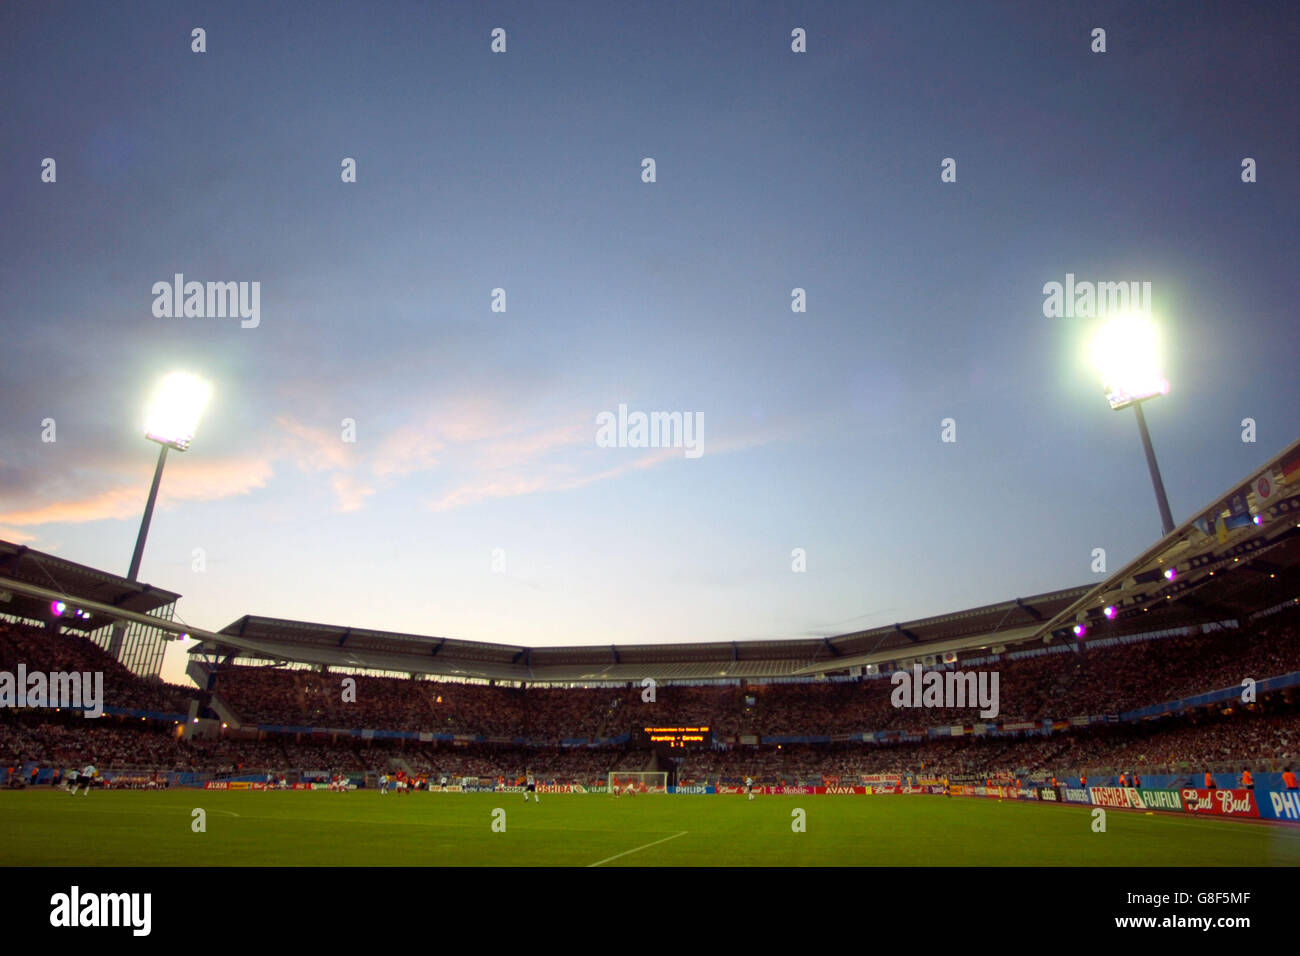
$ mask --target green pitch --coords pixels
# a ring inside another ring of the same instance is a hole
[[[524,803],[521,794],[397,794],[309,792],[125,791],[76,796],[40,789],[0,793],[0,865],[448,865],[670,866],[1055,865],[1086,866],[1133,865],[1300,866],[1300,829],[1162,814],[1108,811],[1106,833],[1093,833],[1091,809],[1024,802],[930,796],[763,796],[751,802],[740,796],[675,796],[543,795],[541,804]],[[206,833],[192,830],[195,808],[206,811]],[[505,811],[504,833],[492,830],[496,807]],[[804,810],[806,831],[794,833],[795,809]]]

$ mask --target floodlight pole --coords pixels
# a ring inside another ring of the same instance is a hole
[[[147,536],[166,459],[168,448],[166,444],[160,443],[160,452],[127,576],[127,581],[136,582]],[[110,638],[108,652],[114,659],[119,659],[126,625],[119,620],[113,627]]]
[[[168,445],[160,443],[160,452],[134,550],[127,578],[131,583],[136,581],[150,524],[165,463],[168,449]],[[1145,425],[1143,431],[1145,436]]]
[[[1173,531],[1175,527],[1168,501],[1142,408],[1142,402],[1133,402],[1146,458],[1161,517],[1163,534],[1167,536]]]

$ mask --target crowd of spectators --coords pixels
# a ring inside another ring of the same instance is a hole
[[[1094,771],[1185,772],[1249,764],[1258,769],[1277,769],[1300,762],[1300,706],[1279,694],[1250,707],[1207,711],[1135,724],[1111,724],[1049,735],[942,738],[886,744],[845,743],[738,746],[689,752],[676,769],[682,784],[738,780],[748,775],[764,783],[816,783],[826,778],[848,780],[874,774],[962,779],[990,776],[1068,775],[1091,767]],[[0,764],[72,767],[92,763],[109,770],[187,770],[217,774],[306,771],[372,773],[402,769],[435,777],[513,780],[528,769],[544,781],[598,783],[611,771],[669,769],[637,748],[525,747],[479,744],[458,745],[423,743],[266,735],[259,739],[189,740],[158,724],[72,718],[40,720],[10,716],[0,720]]]
[[[869,730],[911,730],[981,722],[974,710],[896,708],[889,679],[776,683],[659,684],[651,701],[640,684],[580,688],[528,687],[376,677],[279,668],[227,667],[218,672],[213,690],[245,721],[293,726],[374,728],[487,737],[487,743],[374,740],[315,734],[263,734],[251,740],[232,733],[210,740],[188,738],[171,722],[115,717],[94,720],[46,711],[0,712],[0,762],[74,766],[88,761],[110,768],[236,773],[255,769],[375,772],[396,769],[453,777],[512,778],[527,767],[545,779],[598,780],[610,771],[651,769],[649,751],[637,748],[632,730],[649,725],[709,725],[722,747],[690,752],[679,772],[684,781],[752,776],[769,781],[884,773],[944,776],[1039,773],[1080,767],[1128,765],[1131,769],[1184,768],[1209,763],[1294,761],[1300,751],[1300,724],[1289,692],[1267,696],[1256,705],[1206,709],[1178,718],[1019,738],[973,734],[887,745],[746,743],[774,736],[823,736]],[[1070,650],[965,664],[957,668],[998,671],[1000,722],[1113,713],[1295,670],[1300,662],[1300,614],[1286,611],[1250,627],[1105,646],[1073,643]],[[0,670],[103,671],[106,704],[175,713],[188,709],[187,691],[132,675],[86,638],[0,623]],[[617,747],[560,746],[561,741],[623,738]]]
[[[894,683],[887,677],[789,683],[660,684],[649,702],[640,683],[590,688],[520,687],[337,674],[266,667],[228,667],[217,674],[214,690],[244,722],[461,734],[558,744],[565,739],[615,738],[648,725],[709,725],[716,737],[814,736],[877,730],[904,730],[983,722],[979,707],[912,709],[893,706]],[[1072,642],[1063,649],[1044,648],[1041,653],[968,665],[958,662],[952,669],[998,673],[998,721],[1029,721],[1117,713],[1300,668],[1300,627],[1293,613],[1248,628],[1103,646]]]
[[[135,675],[90,639],[70,630],[56,635],[42,628],[0,621],[0,670],[16,674],[21,663],[28,672],[103,673],[103,706],[172,713],[186,713],[194,690]]]

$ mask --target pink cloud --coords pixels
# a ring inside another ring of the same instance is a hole
[[[329,470],[349,467],[355,459],[355,445],[343,441],[342,428],[336,429],[310,426],[287,415],[276,416],[275,423],[285,434],[281,436],[281,448],[292,458],[299,469],[306,472]]]
[[[338,510],[342,512],[353,512],[361,509],[366,499],[376,492],[374,486],[363,484],[348,474],[337,474],[331,480],[331,486],[337,498]]]
[[[22,508],[0,513],[0,525],[31,526],[58,523],[80,523],[110,519],[138,518],[145,503],[150,475],[145,471],[132,467],[112,474],[110,469],[81,474],[99,484],[113,484],[117,487],[91,493],[50,489],[61,496],[56,499],[36,502]],[[159,491],[159,507],[166,507],[177,501],[212,500],[250,492],[265,485],[272,475],[271,463],[258,459],[190,460],[176,457],[169,459],[167,473]]]

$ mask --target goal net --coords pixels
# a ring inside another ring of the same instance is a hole
[[[608,786],[611,792],[625,793],[630,785],[632,793],[667,793],[667,771],[649,772],[617,771],[608,773]]]

